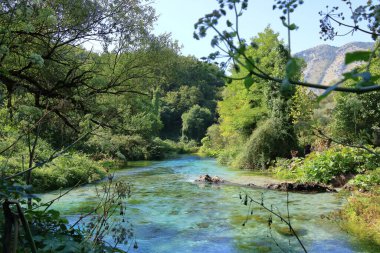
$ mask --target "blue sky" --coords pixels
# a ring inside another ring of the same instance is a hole
[[[215,50],[210,46],[211,35],[199,41],[193,39],[194,25],[198,19],[213,10],[218,8],[217,0],[155,0],[153,4],[159,16],[158,22],[155,26],[155,33],[171,33],[173,39],[178,40],[183,46],[182,53],[185,55],[194,55],[198,57],[206,56]],[[364,34],[356,33],[352,36],[338,37],[333,41],[326,41],[320,40],[319,29],[319,11],[326,10],[326,5],[333,6],[340,6],[340,10],[348,13],[348,9],[341,0],[305,0],[303,4],[291,15],[291,20],[299,26],[298,30],[292,32],[292,52],[297,52],[322,44],[328,44],[338,46],[354,41],[372,41],[370,36]],[[281,38],[287,41],[287,30],[281,23],[279,18],[282,14],[279,10],[272,11],[274,0],[250,0],[248,9],[242,17],[240,29],[244,38],[251,38],[263,30],[266,26],[270,25],[275,31],[280,33]],[[356,0],[352,0],[354,6],[356,6],[364,1]],[[351,15],[346,15],[347,18]]]

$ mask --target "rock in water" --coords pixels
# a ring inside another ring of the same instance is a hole
[[[269,189],[284,191],[301,192],[319,192],[317,193],[326,192],[335,192],[337,191],[333,188],[323,184],[313,183],[280,183],[278,184],[270,184],[266,185],[266,188]]]
[[[211,178],[213,183],[222,183],[225,181],[223,179],[217,176],[215,176]]]
[[[194,181],[199,182],[214,183],[218,184],[216,183],[223,183],[224,181],[223,179],[217,176],[211,177],[210,175],[206,174],[207,175],[202,175],[196,180]]]

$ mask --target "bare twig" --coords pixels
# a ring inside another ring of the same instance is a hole
[[[243,40],[241,39],[237,28],[231,28],[234,35],[232,35],[226,31],[219,30],[216,26],[219,22],[214,22],[219,19],[220,15],[218,17],[218,11],[207,15],[196,24],[197,28],[199,25],[199,33],[195,34],[197,39],[207,36],[205,31],[209,29],[217,33],[217,40],[225,43],[226,49],[222,51],[228,51],[228,61],[232,59],[233,61],[242,66],[250,65],[249,70],[249,75],[258,77],[259,78],[281,84],[286,80],[290,84],[325,90],[331,90],[332,88],[330,85],[318,84],[306,82],[298,80],[293,80],[290,78],[286,79],[279,77],[273,76],[259,68],[252,58],[248,57],[245,52],[241,47],[241,43]],[[360,94],[380,90],[380,85],[373,83],[374,84],[363,87],[334,87],[334,91]],[[351,26],[346,24],[346,26],[362,31],[358,26]],[[236,36],[239,44],[237,46],[233,39]],[[365,33],[373,34],[373,33],[363,30]],[[347,80],[344,77],[340,82]],[[333,21],[339,22],[339,21],[332,18]],[[235,17],[236,15],[236,7],[235,9]]]
[[[284,218],[280,213],[274,211],[272,207],[270,208],[269,208],[265,205],[263,199],[263,195],[260,202],[254,199],[247,194],[249,193],[245,193],[244,204],[247,204],[247,200],[248,201],[252,202],[260,206],[265,210],[271,214],[278,218],[288,226],[290,232],[294,235],[298,242],[298,243],[302,248],[305,253],[307,253],[307,251],[304,245],[300,239],[296,232],[291,224],[289,210],[289,194],[287,191],[287,207],[288,219]],[[269,223],[271,224],[271,220]]]

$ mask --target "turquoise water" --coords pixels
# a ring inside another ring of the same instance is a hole
[[[276,246],[273,239],[287,252],[299,252],[300,249],[294,238],[286,235],[287,230],[279,220],[274,219],[272,230],[268,229],[267,221],[269,214],[256,206],[246,225],[242,226],[247,216],[248,208],[242,204],[239,196],[239,192],[247,192],[251,196],[259,200],[263,193],[264,203],[268,206],[272,205],[285,214],[286,210],[286,193],[274,191],[252,189],[244,187],[229,185],[209,185],[194,183],[195,179],[202,174],[218,175],[224,179],[235,182],[247,182],[247,172],[232,170],[217,164],[214,159],[202,158],[195,156],[184,156],[176,159],[157,162],[145,163],[118,171],[114,176],[119,180],[124,180],[132,184],[132,195],[127,202],[127,218],[133,225],[138,247],[137,251],[131,247],[130,252],[233,252],[281,252],[280,248]],[[309,252],[365,252],[354,238],[341,231],[333,222],[320,218],[343,205],[342,201],[333,194],[303,194],[291,193],[290,197],[290,212],[292,223]],[[96,204],[94,186],[89,185],[75,190],[55,203],[54,208],[59,210],[73,222],[81,214],[81,209]],[[42,196],[45,201],[53,198],[58,194],[53,192]],[[250,177],[251,182],[262,182],[263,178]],[[128,249],[130,245],[119,245],[123,249]]]

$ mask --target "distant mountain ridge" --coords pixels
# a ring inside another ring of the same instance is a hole
[[[323,84],[329,85],[338,80],[341,79],[342,74],[351,70],[360,64],[356,63],[345,65],[344,61],[346,52],[349,52],[361,50],[361,51],[366,50],[372,49],[374,43],[370,42],[353,42],[342,46],[338,47],[327,45],[320,45],[300,52],[293,55],[296,57],[302,58],[306,61],[307,65],[304,71],[304,75],[305,81],[312,83]]]

